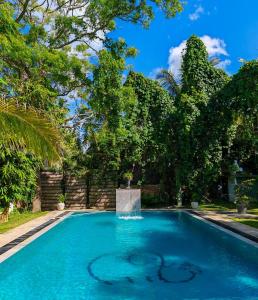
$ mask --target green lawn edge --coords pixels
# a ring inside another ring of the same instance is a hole
[[[234,203],[223,201],[217,201],[219,202],[204,204],[200,204],[199,210],[203,211],[207,211],[222,212],[228,212],[233,213],[231,212],[236,212],[236,207]],[[258,229],[258,219],[254,218],[245,218],[245,216],[237,218],[231,218],[233,221],[238,222],[242,224],[247,225],[251,227],[256,228]],[[247,213],[250,214],[258,216],[258,211],[257,204],[255,208],[251,206],[247,211]]]
[[[45,215],[49,212],[46,211],[42,212],[36,212],[34,213],[32,212],[27,211],[22,213],[16,212],[14,212],[10,214],[8,222],[0,224],[0,234],[4,233],[23,224],[27,223],[27,222],[37,218]]]

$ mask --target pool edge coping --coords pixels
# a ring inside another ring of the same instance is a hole
[[[184,212],[201,221],[210,225],[211,226],[216,228],[239,239],[248,244],[253,246],[258,249],[258,238],[255,236],[247,233],[243,230],[237,229],[229,225],[224,223],[223,221],[215,220],[210,217],[208,217],[205,215],[200,214],[200,212],[193,210],[187,209],[189,210],[181,210]],[[235,224],[237,222],[231,221]]]
[[[0,255],[0,264],[10,257],[15,254],[23,248],[54,227],[70,216],[73,212],[74,211],[64,211],[57,215],[42,223],[37,225],[36,227],[22,234],[1,247],[0,246],[0,251],[4,248],[10,248],[2,251],[4,252]],[[20,242],[15,242],[20,239],[25,235],[29,235],[26,237]],[[43,225],[48,224],[45,226]]]

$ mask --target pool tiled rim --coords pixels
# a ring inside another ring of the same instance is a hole
[[[258,229],[236,222],[229,218],[223,217],[218,214],[214,213],[211,215],[209,215],[203,212],[199,211],[191,210],[187,210],[186,212],[197,218],[202,220],[217,228],[237,237],[238,238],[258,248]]]
[[[24,247],[31,242],[62,221],[72,213],[71,211],[64,211],[56,216],[42,223],[34,228],[24,233],[18,237],[11,241],[1,247],[0,248],[0,263],[2,262]]]

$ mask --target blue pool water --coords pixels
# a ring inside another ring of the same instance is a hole
[[[143,220],[119,220],[113,212],[90,214],[74,214],[24,248],[15,255],[0,264],[0,299],[16,300],[59,299],[113,299],[148,299],[170,300],[183,299],[193,300],[206,299],[246,299],[258,299],[258,248],[244,242],[183,212],[143,212]]]

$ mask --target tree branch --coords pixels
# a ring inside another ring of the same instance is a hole
[[[20,22],[25,14],[30,0],[25,0],[25,3],[23,4],[23,8],[20,14],[16,19],[15,21],[18,23]]]

